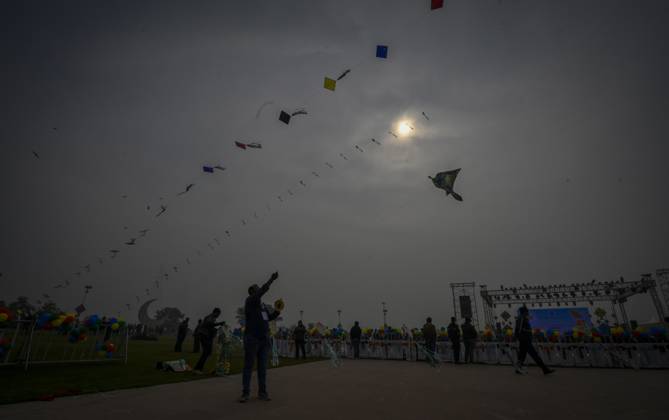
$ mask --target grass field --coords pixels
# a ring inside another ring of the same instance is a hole
[[[185,340],[183,353],[175,353],[173,349],[175,339],[171,337],[163,337],[157,341],[130,341],[128,363],[121,362],[49,365],[32,365],[27,372],[20,366],[0,367],[3,388],[0,394],[0,404],[5,404],[38,399],[51,395],[59,395],[65,393],[89,393],[119,389],[195,380],[211,377],[210,375],[198,375],[188,372],[182,373],[164,372],[156,369],[156,362],[168,360],[184,359],[193,367],[196,363],[200,354],[191,353],[192,339]],[[233,353],[231,364],[231,374],[241,373],[243,361],[241,353],[239,349]],[[292,359],[281,359],[280,367],[305,362]],[[215,366],[214,355],[206,363],[205,372],[211,372]]]

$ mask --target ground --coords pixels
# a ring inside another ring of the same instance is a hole
[[[200,355],[192,352],[192,338],[185,341],[183,348],[185,352],[175,353],[173,349],[175,341],[174,337],[162,337],[159,341],[130,341],[128,363],[114,362],[91,364],[82,364],[34,365],[26,372],[22,366],[6,367],[0,368],[0,384],[4,384],[0,394],[0,404],[4,404],[37,399],[69,392],[80,393],[88,393],[202,379],[206,377],[189,374],[174,374],[156,370],[156,362],[183,358],[193,367],[196,363]],[[241,372],[242,364],[241,350],[233,352],[231,363],[231,373]],[[215,364],[213,355],[206,364],[206,371],[213,371]],[[281,359],[281,367],[296,363],[293,359]]]
[[[235,400],[240,395],[241,379],[239,375],[181,383],[62,398],[51,402],[33,402],[0,406],[0,418],[29,420],[34,419],[104,420],[161,418],[161,420],[198,418],[209,419],[362,419],[484,419],[499,420],[522,419],[607,419],[665,419],[667,414],[665,397],[669,371],[560,368],[553,376],[544,376],[538,368],[531,369],[528,376],[517,376],[510,367],[479,365],[445,365],[435,369],[424,363],[397,361],[345,360],[340,368],[335,368],[327,361],[304,364],[269,371],[269,390],[273,400],[267,403],[254,398],[242,405]]]

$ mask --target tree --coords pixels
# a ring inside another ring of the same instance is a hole
[[[15,314],[23,319],[27,318],[31,318],[35,312],[35,308],[29,301],[28,297],[24,296],[19,296],[16,301],[9,304],[9,309]]]
[[[168,331],[176,331],[181,320],[185,318],[185,314],[181,312],[178,308],[172,307],[167,307],[157,310],[155,316],[158,321],[162,321],[162,326]]]

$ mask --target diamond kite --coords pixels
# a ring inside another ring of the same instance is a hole
[[[455,200],[460,201],[464,200],[460,195],[453,191],[454,184],[457,177],[461,169],[459,168],[457,169],[438,173],[433,177],[428,177],[433,183],[436,188],[443,189],[446,193],[446,195],[452,195]]]
[[[431,0],[431,10],[436,10],[442,8],[444,4],[444,0]]]
[[[336,80],[326,77],[324,79],[324,83],[323,87],[328,90],[335,91],[336,85]]]
[[[388,46],[381,45],[377,45],[376,52],[376,57],[379,58],[387,59],[388,53]]]

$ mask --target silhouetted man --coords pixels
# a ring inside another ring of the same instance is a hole
[[[216,320],[222,311],[218,308],[215,308],[212,313],[204,318],[200,327],[199,335],[202,348],[202,354],[194,369],[194,373],[201,374],[207,359],[211,354],[213,350],[213,343],[217,333],[216,328],[224,323],[222,322],[217,323]]]
[[[185,318],[178,326],[177,331],[177,338],[174,350],[176,352],[182,352],[182,345],[187,335],[189,318]]]
[[[451,342],[452,346],[454,363],[459,363],[460,355],[460,329],[456,322],[456,318],[452,316],[451,322],[448,326],[447,331],[448,337]]]
[[[528,372],[523,369],[523,364],[527,354],[529,354],[535,362],[542,370],[545,375],[550,374],[555,372],[546,366],[532,344],[532,329],[529,320],[529,310],[525,307],[520,307],[518,313],[519,315],[517,321],[516,319],[515,337],[519,342],[518,359],[516,367],[516,373],[521,374],[525,374]]]
[[[362,332],[358,321],[355,321],[354,325],[350,331],[350,337],[354,355],[354,359],[360,359],[360,346],[361,336]]]
[[[200,351],[200,330],[202,323],[202,319],[199,319],[197,325],[194,330],[193,333],[193,353],[199,353]]]
[[[295,328],[293,332],[293,337],[295,342],[295,346],[296,354],[295,358],[299,360],[300,350],[304,359],[306,359],[305,339],[306,335],[306,329],[301,320],[300,320]]]
[[[465,318],[465,322],[462,326],[462,335],[464,343],[465,349],[465,363],[473,363],[473,358],[474,350],[477,338],[477,333],[476,329],[472,324],[470,318]]]
[[[271,276],[269,280],[261,287],[255,284],[248,288],[248,296],[245,302],[245,315],[246,323],[244,337],[244,357],[243,380],[243,390],[242,395],[239,401],[244,402],[248,401],[250,393],[250,384],[254,362],[257,358],[257,371],[259,392],[258,393],[259,399],[266,401],[271,400],[267,392],[266,383],[267,356],[269,345],[269,321],[276,319],[280,314],[278,310],[269,313],[262,303],[261,298],[269,289],[271,285],[278,277],[278,272],[274,272]]]
[[[436,342],[437,338],[436,327],[432,323],[432,317],[427,317],[426,322],[422,328],[422,332],[425,343],[425,348],[429,351],[434,355],[436,352]]]

